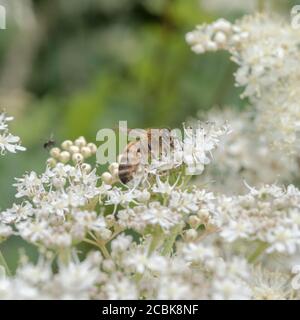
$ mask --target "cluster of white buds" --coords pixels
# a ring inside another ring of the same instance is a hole
[[[74,141],[66,140],[61,144],[61,148],[55,147],[50,150],[50,154],[51,158],[49,158],[47,162],[50,167],[54,167],[58,162],[65,164],[71,161],[75,164],[83,164],[86,159],[87,159],[96,154],[97,150],[97,146],[93,143],[88,143],[84,137],[80,137]]]
[[[118,176],[119,170],[119,164],[116,162],[110,164],[108,169],[109,171],[104,172],[101,177],[103,182],[108,185],[111,185],[119,181],[119,174]]]
[[[189,44],[194,52],[198,54],[201,54],[207,51],[216,51],[222,49],[227,49],[233,44],[237,44],[248,37],[248,32],[242,32],[238,26],[232,24],[228,21],[224,19],[219,19],[213,23],[209,25],[203,25],[199,26],[192,32],[187,33],[186,38],[187,43]]]

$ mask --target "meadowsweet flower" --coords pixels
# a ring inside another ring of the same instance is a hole
[[[126,277],[119,277],[115,276],[111,278],[110,282],[107,283],[103,291],[104,293],[103,297],[109,300],[134,300],[138,299],[138,291],[136,286],[134,282],[128,278]]]
[[[212,247],[206,247],[201,244],[197,243],[191,243],[184,247],[183,249],[183,253],[184,255],[186,260],[192,263],[199,263],[207,262],[208,259],[212,259],[216,257],[216,252],[214,252],[214,248]]]
[[[164,183],[158,175],[156,177],[156,184],[152,187],[152,191],[156,193],[165,194],[171,194],[171,193],[174,189],[175,188],[177,183],[175,183],[172,187],[169,183],[169,181],[165,181]]]
[[[101,272],[99,269],[101,258],[98,253],[94,252],[87,257],[84,261],[60,265],[59,273],[54,276],[53,290],[57,295],[60,299],[89,299],[95,290],[96,293],[96,285],[102,281]]]
[[[7,151],[12,153],[16,153],[18,151],[23,151],[27,150],[23,147],[19,145],[20,141],[20,138],[9,134],[6,135],[2,133],[0,136],[0,150],[1,154],[3,154]]]
[[[0,130],[6,130],[8,127],[8,122],[12,121],[14,118],[7,115],[7,114],[3,112],[1,113],[0,114]]]
[[[0,213],[0,220],[4,223],[9,224],[21,221],[21,220],[25,220],[33,214],[33,208],[30,202],[25,202],[20,205],[14,204],[13,203],[13,207],[4,211]]]
[[[199,210],[198,202],[196,198],[192,193],[176,191],[175,191],[171,193],[170,198],[170,207],[178,211],[179,212],[187,214],[197,212],[197,210]]]
[[[180,222],[180,215],[173,211],[169,208],[162,206],[157,202],[151,202],[148,208],[144,213],[142,217],[146,224],[159,226],[164,230],[168,230]]]
[[[259,186],[262,184],[272,184],[276,182],[282,184],[290,183],[298,175],[298,171],[297,157],[289,154],[283,153],[271,147],[266,139],[262,136],[253,119],[253,113],[250,109],[243,112],[238,112],[227,107],[224,110],[212,111],[204,116],[209,119],[213,120],[218,124],[224,122],[224,118],[230,125],[231,131],[230,135],[225,136],[214,153],[214,160],[202,176],[197,179],[200,185],[209,185],[211,190],[220,193],[229,195],[236,194],[247,191],[244,181],[253,186]],[[200,119],[205,115],[199,114]]]
[[[15,273],[9,276],[5,260],[0,268],[0,299],[223,299],[296,299],[300,296],[291,287],[291,270],[296,271],[300,247],[300,192],[297,180],[299,168],[298,145],[299,118],[298,97],[298,73],[299,47],[298,32],[291,30],[290,26],[266,15],[252,15],[233,23],[220,19],[209,25],[200,26],[185,37],[194,51],[199,54],[206,51],[227,50],[238,67],[235,77],[236,84],[244,88],[243,97],[247,97],[254,112],[240,113],[227,110],[206,115],[209,121],[192,121],[190,126],[184,125],[181,139],[179,133],[173,137],[169,156],[164,149],[159,156],[151,154],[151,163],[140,163],[132,179],[125,185],[119,177],[121,161],[100,169],[85,161],[96,154],[97,147],[83,137],[73,140],[65,140],[60,146],[51,149],[44,173],[28,172],[15,182],[17,203],[0,212],[0,243],[11,236],[18,236],[39,249],[40,255],[36,264],[23,256]],[[12,118],[0,113],[0,153],[20,151],[19,139],[8,133],[8,123]],[[230,127],[221,124],[226,118],[232,123]],[[191,181],[187,175],[202,175]],[[270,136],[274,141],[275,150],[270,147]],[[276,265],[280,266],[280,272],[273,271]],[[290,183],[285,188],[281,182]],[[83,242],[87,247],[81,251]]]
[[[258,14],[251,16],[247,16],[233,24],[223,19],[208,25],[198,26],[196,30],[187,34],[186,39],[194,52],[200,54],[206,51],[226,50],[231,53],[233,61],[239,66],[235,75],[236,85],[245,88],[242,97],[248,97],[251,103],[257,111],[256,120],[258,128],[264,131],[264,136],[278,149],[283,149],[290,153],[296,154],[299,150],[298,145],[299,121],[300,113],[297,101],[299,94],[299,88],[298,84],[299,76],[298,62],[300,53],[299,48],[299,31],[292,28],[291,24],[284,21],[279,17],[262,14]]]
[[[218,145],[220,142],[220,137],[224,136],[224,135],[229,133],[229,129],[226,125],[218,129],[213,123],[205,127],[199,122],[196,127],[192,128],[184,128],[183,153],[183,160],[187,167],[187,174],[200,174],[203,172],[205,165],[209,164],[211,160],[210,159],[212,152]]]
[[[9,117],[4,113],[0,113],[0,152],[3,156],[8,150],[8,152],[15,153],[18,151],[25,151],[26,149],[20,145],[21,141],[19,137],[12,135],[8,130],[8,122],[12,121],[14,117]]]
[[[0,243],[4,240],[8,238],[9,236],[13,234],[13,231],[11,227],[7,225],[0,223]]]
[[[133,240],[134,239],[130,236],[127,236],[123,234],[121,234],[111,242],[111,245],[112,255],[116,255],[125,251],[129,248]]]
[[[60,264],[58,273],[53,274],[51,267],[51,263],[42,259],[35,265],[27,262],[20,265],[14,277],[9,278],[0,278],[0,299],[32,300],[55,299],[91,299],[96,289],[96,284],[101,282],[101,272],[99,268],[101,261],[98,254],[94,253],[89,255],[84,261],[80,262],[76,259],[71,260],[68,265]]]
[[[293,290],[291,285],[289,276],[283,273],[276,271],[278,272],[271,271],[266,269],[261,266],[256,267],[252,268],[252,275],[251,280],[248,282],[250,289],[251,287],[253,299],[258,300],[282,300],[291,299],[293,295]]]
[[[16,196],[17,198],[26,197],[33,198],[37,197],[43,193],[44,191],[44,187],[40,178],[39,179],[37,175],[35,172],[31,172],[31,173],[24,175],[23,178],[17,178],[16,181],[18,182],[12,185],[16,187],[18,192],[17,192]]]
[[[114,188],[108,191],[107,192],[107,199],[106,203],[107,205],[111,204],[116,206],[120,204],[124,207],[128,206],[131,202],[136,203],[137,203],[135,199],[140,195],[139,191],[135,190],[136,189],[126,191],[125,193],[121,188],[115,187]]]
[[[220,199],[220,211],[224,218],[224,223],[222,227],[221,236],[227,241],[231,242],[239,239],[263,241],[267,244],[267,253],[276,252],[290,254],[294,254],[300,243],[299,225],[289,218],[290,211],[300,213],[300,196],[299,191],[293,186],[288,187],[286,190],[277,186],[267,185],[259,189],[251,188],[249,195]]]
[[[190,295],[191,289],[190,285],[182,280],[178,279],[163,278],[159,286],[157,295],[157,299],[160,300],[186,300],[189,295]]]
[[[249,300],[251,291],[248,288],[243,282],[236,280],[238,281],[233,281],[231,278],[227,279],[223,278],[225,279],[216,280],[214,281],[213,288],[214,291],[212,295],[212,299],[217,300]]]

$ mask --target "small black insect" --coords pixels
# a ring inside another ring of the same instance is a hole
[[[43,148],[47,150],[49,150],[55,146],[56,144],[55,140],[54,139],[52,135],[50,138],[50,139],[43,144]]]

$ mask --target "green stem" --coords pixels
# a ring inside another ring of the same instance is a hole
[[[161,240],[161,233],[159,229],[156,229],[152,237],[152,240],[150,244],[148,252],[148,256],[150,256],[158,246]]]
[[[173,247],[177,237],[180,232],[182,228],[182,226],[180,225],[178,226],[176,226],[171,234],[171,235],[165,242],[164,247],[162,253],[163,256],[168,256],[172,253]]]
[[[261,254],[266,250],[269,245],[268,243],[260,243],[252,255],[250,255],[249,259],[248,257],[248,262],[250,263],[254,263]]]
[[[91,240],[87,238],[83,240],[85,241],[84,242],[91,244],[99,248],[102,254],[106,259],[110,259],[111,257],[106,247],[105,243],[98,240],[96,241]]]
[[[106,259],[111,259],[110,253],[108,251],[106,247],[105,243],[101,242],[98,242],[98,245],[103,255]]]
[[[71,259],[71,254],[69,249],[67,248],[63,248],[59,251],[58,256],[59,260],[62,264],[67,265],[68,265]]]
[[[11,273],[7,263],[2,253],[1,252],[0,250],[0,266],[1,264],[4,268],[7,276],[11,276]]]

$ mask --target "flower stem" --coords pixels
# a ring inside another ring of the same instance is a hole
[[[58,256],[59,260],[62,264],[67,265],[69,264],[71,258],[71,254],[69,249],[67,248],[63,248],[59,251]]]
[[[110,259],[111,257],[106,247],[105,243],[102,242],[98,240],[96,241],[91,240],[87,238],[83,240],[85,241],[84,242],[91,244],[99,248],[102,254],[106,259]]]
[[[180,225],[178,226],[176,226],[171,234],[171,235],[165,242],[164,247],[162,253],[163,256],[168,256],[172,253],[173,247],[177,237],[180,232],[182,228],[182,226]]]
[[[156,230],[153,235],[152,238],[152,240],[150,244],[148,252],[148,255],[149,257],[158,246],[161,240],[161,235],[159,231],[160,230]]]
[[[98,245],[103,255],[106,259],[110,259],[111,258],[110,254],[107,249],[105,243],[101,242],[98,242]]]
[[[6,273],[6,275],[11,276],[11,273],[7,263],[2,253],[1,252],[0,250],[0,266],[1,264],[4,268]]]

